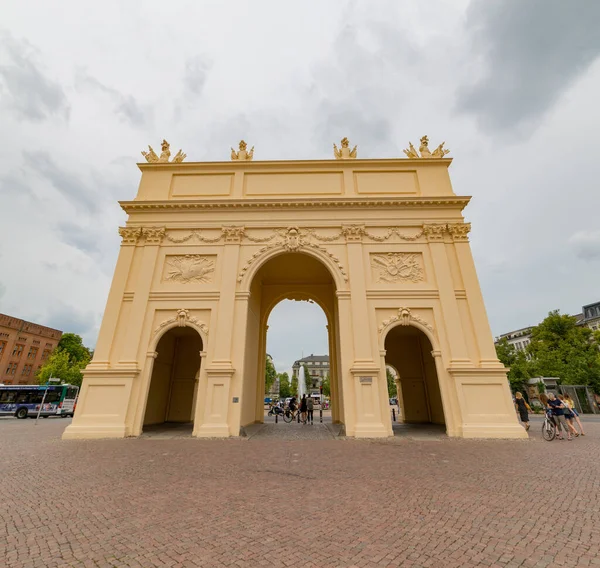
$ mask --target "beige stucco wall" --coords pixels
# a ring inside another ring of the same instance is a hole
[[[455,196],[448,173],[449,159],[394,159],[390,160],[352,160],[139,164],[142,176],[135,201],[120,203],[128,215],[127,225],[120,230],[123,240],[93,361],[88,365],[74,422],[65,430],[65,438],[139,435],[142,430],[148,401],[158,342],[168,330],[187,326],[200,336],[202,362],[192,397],[195,436],[237,436],[242,425],[261,419],[265,326],[274,301],[288,296],[315,299],[328,315],[332,364],[333,418],[345,424],[347,436],[391,436],[385,369],[385,337],[395,326],[412,326],[427,337],[432,349],[423,367],[423,382],[432,393],[437,380],[439,398],[429,397],[431,420],[440,421],[443,414],[449,436],[526,437],[515,416],[504,369],[497,359],[468,240],[469,227],[461,214],[469,198]],[[292,254],[308,256],[315,265],[307,280],[296,282],[272,276],[269,266],[285,276]],[[189,400],[189,387],[181,398]]]

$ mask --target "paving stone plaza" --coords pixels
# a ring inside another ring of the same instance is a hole
[[[357,440],[335,437],[325,425],[267,424],[264,430],[244,439],[202,440],[180,435],[156,434],[136,439],[67,441],[59,439],[69,420],[51,419],[41,421],[0,419],[1,479],[0,557],[8,568],[107,567],[384,567],[528,567],[600,565],[600,456],[598,452],[599,422],[586,421],[587,436],[571,442],[541,440],[539,418],[532,421],[531,440],[477,440],[449,439],[437,432],[405,431],[387,440]]]

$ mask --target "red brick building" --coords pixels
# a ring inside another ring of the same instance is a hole
[[[35,376],[38,369],[43,365],[57,345],[62,335],[62,331],[43,326],[0,313],[0,384],[33,384],[37,383]]]

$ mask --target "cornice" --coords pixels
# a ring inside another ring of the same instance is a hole
[[[437,198],[422,197],[386,198],[355,198],[305,199],[278,200],[264,199],[235,199],[213,200],[168,200],[146,201],[119,201],[121,208],[128,214],[141,211],[196,210],[214,209],[218,210],[229,209],[297,209],[388,208],[427,208],[464,209],[470,200],[471,196],[449,196]]]
[[[239,171],[284,170],[288,169],[301,170],[318,170],[370,169],[374,167],[395,168],[401,170],[435,166],[443,166],[448,167],[452,162],[452,158],[430,158],[426,159],[388,158],[387,159],[317,160],[271,160],[259,161],[255,160],[233,161],[195,162],[165,163],[137,163],[138,168],[142,171],[168,170],[174,173],[196,171]]]

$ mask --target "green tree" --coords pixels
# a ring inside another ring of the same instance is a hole
[[[64,333],[56,348],[48,360],[37,373],[37,377],[40,384],[46,383],[50,377],[60,378],[62,382],[75,385],[80,386],[83,378],[82,371],[87,365],[90,362],[93,352],[83,345],[83,340],[79,335],[71,333]]]
[[[265,394],[269,393],[277,377],[276,369],[271,358],[267,356],[266,358],[265,381]]]
[[[291,388],[292,396],[297,396],[298,394],[298,378],[295,372],[294,372],[292,376],[291,383]]]
[[[312,380],[308,367],[305,362],[305,364],[303,364],[304,372],[304,391],[305,393],[309,393],[312,387]]]
[[[391,398],[395,398],[397,395],[397,389],[394,375],[390,368],[386,367],[387,384],[389,396]]]
[[[326,375],[322,382],[322,386],[323,388],[322,393],[324,396],[329,397],[331,393],[330,390],[330,375],[328,371]]]
[[[289,376],[287,372],[283,372],[278,375],[279,381],[279,392],[280,398],[286,398],[292,396],[292,391],[290,383]]]
[[[513,392],[517,391],[526,392],[526,386],[527,382],[533,375],[533,366],[531,362],[527,360],[525,352],[520,350],[516,350],[514,345],[510,344],[506,338],[502,338],[496,345],[496,351],[498,359],[502,362],[505,367],[510,368],[507,374],[511,389]]]
[[[591,331],[588,327],[577,326],[575,317],[563,314],[556,310],[549,313],[547,317],[537,326],[532,329],[530,343],[527,348],[532,357],[532,362],[535,375],[544,376],[559,377],[563,384],[576,384],[589,386],[600,393],[600,333]]]

